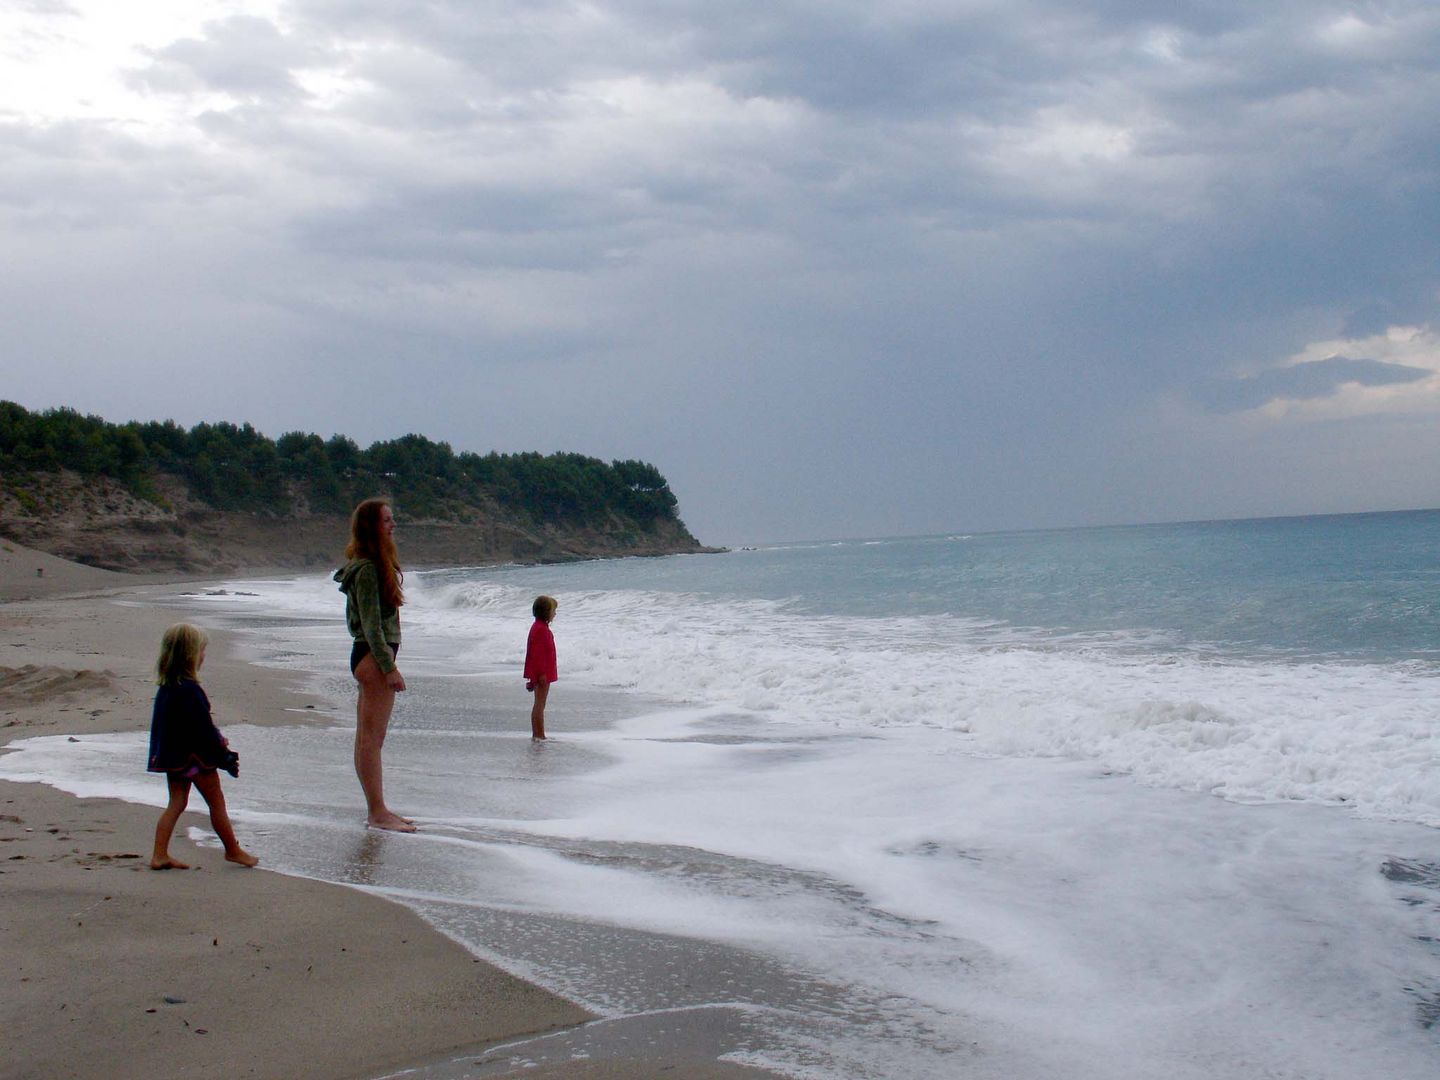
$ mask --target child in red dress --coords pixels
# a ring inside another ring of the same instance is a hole
[[[545,740],[544,713],[549,687],[558,677],[554,638],[549,626],[556,614],[558,603],[554,598],[542,595],[536,598],[532,606],[535,619],[529,633],[523,674],[526,681],[526,690],[535,693],[531,714],[532,740]]]

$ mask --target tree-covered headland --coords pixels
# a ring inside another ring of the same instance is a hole
[[[172,530],[183,535],[193,528],[220,536],[210,517],[263,522],[311,522],[319,536],[317,519],[344,518],[358,501],[378,494],[392,498],[406,522],[426,522],[432,533],[452,526],[431,561],[467,554],[456,530],[469,529],[479,558],[551,558],[700,549],[678,517],[676,498],[656,466],[637,460],[605,461],[577,453],[456,453],[450,445],[415,433],[361,447],[348,436],[290,432],[272,440],[247,423],[201,423],[187,429],[172,421],[115,423],[65,407],[38,412],[0,400],[0,497],[11,509],[0,530],[22,542],[44,547],[40,518],[76,517],[76,505],[114,507],[116,490],[127,494],[133,519],[150,518],[140,531],[158,532],[155,515],[175,521]],[[119,556],[87,557],[81,526],[66,524],[65,554],[104,565],[123,563]],[[90,510],[90,532],[100,532],[95,510]],[[88,500],[75,497],[76,487],[90,491]],[[163,559],[140,560],[137,565],[158,565]],[[63,501],[54,494],[63,487],[69,494]],[[71,478],[67,488],[55,478]]]
[[[612,510],[643,520],[675,519],[677,501],[657,467],[637,460],[604,461],[576,453],[455,453],[449,444],[413,434],[361,448],[347,436],[290,432],[273,441],[246,423],[200,423],[187,430],[173,421],[114,423],[64,407],[36,413],[7,401],[0,402],[0,472],[23,483],[23,475],[69,469],[85,476],[103,475],[121,482],[142,499],[161,500],[155,474],[169,473],[184,479],[196,498],[218,509],[248,511],[287,516],[301,509],[346,514],[359,500],[382,491],[402,499],[407,513],[419,517],[453,517],[460,507],[485,499],[543,522],[591,523]]]

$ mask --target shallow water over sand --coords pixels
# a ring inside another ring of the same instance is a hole
[[[1431,1077],[1440,1052],[1433,1028],[1440,970],[1432,929],[1440,913],[1440,848],[1433,829],[1360,819],[1341,809],[1299,805],[1243,806],[1192,793],[1143,787],[1085,763],[947,754],[913,731],[866,737],[773,731],[737,715],[669,710],[627,715],[622,697],[574,690],[550,744],[534,745],[522,732],[524,701],[476,694],[475,680],[427,680],[412,653],[414,692],[398,717],[387,755],[391,799],[423,825],[414,838],[364,830],[348,762],[350,732],[345,726],[230,730],[245,759],[242,780],[226,785],[232,809],[269,867],[376,890],[408,904],[477,953],[578,1001],[613,1022],[558,1040],[498,1050],[493,1062],[612,1052],[633,1038],[711,1039],[738,1056],[804,1076],[918,1078],[952,1075],[1008,1077]],[[142,737],[33,740],[0,762],[7,777],[29,768],[70,789],[161,801],[154,780],[139,773]],[[473,1055],[437,1077],[485,1076]],[[439,721],[463,698],[468,721]]]

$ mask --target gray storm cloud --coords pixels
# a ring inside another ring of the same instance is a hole
[[[1225,357],[1288,358],[1351,327],[1440,323],[1433,229],[1440,189],[1440,11],[1418,0],[1348,14],[1283,3],[846,6],[829,3],[375,3],[368,0],[294,0],[277,10],[232,14],[133,52],[119,83],[169,126],[94,109],[46,117],[0,107],[0,237],[17,272],[0,277],[5,392],[32,409],[65,404],[111,417],[247,420],[271,435],[295,428],[368,440],[419,431],[465,450],[568,449],[659,464],[698,534],[714,542],[1434,504],[1440,496],[1420,462],[1436,437],[1383,417],[1353,417],[1341,431],[1255,432],[1251,445],[1203,422],[1177,439],[1162,403],[1187,392],[1213,414],[1421,377],[1402,365],[1338,357],[1233,380]],[[1311,475],[1341,443],[1389,463],[1383,488],[1346,461]],[[34,42],[85,17],[29,9]]]

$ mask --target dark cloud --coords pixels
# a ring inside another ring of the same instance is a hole
[[[1327,10],[1287,0],[840,4],[827,0],[528,0],[289,0],[277,21],[237,14],[152,51],[130,83],[188,126],[152,134],[143,123],[100,115],[40,121],[10,113],[0,129],[0,238],[22,274],[0,277],[5,384],[28,405],[252,421],[263,430],[347,431],[362,442],[419,429],[467,450],[575,448],[601,457],[651,457],[673,478],[692,524],[713,541],[1223,514],[1308,489],[1255,462],[1227,477],[1216,414],[1425,377],[1424,369],[1339,357],[1229,380],[1224,357],[1294,357],[1312,343],[1440,322],[1440,137],[1440,13],[1426,0]],[[1410,506],[1440,501],[1395,428],[1365,421],[1366,447]],[[1185,387],[1208,411],[1182,439],[1147,427]],[[1327,459],[1326,432],[1314,425],[1288,463]],[[1365,490],[1337,474],[1335,491]]]
[[[1390,326],[1412,324],[1425,321],[1427,305],[1422,302],[1403,305],[1401,297],[1362,301],[1347,315],[1340,331],[1342,336],[1348,338],[1363,338],[1382,333]]]
[[[1212,412],[1231,413],[1257,409],[1275,400],[1313,400],[1331,397],[1344,385],[1379,386],[1400,385],[1431,377],[1436,373],[1429,369],[1369,359],[1352,359],[1340,356],[1334,356],[1321,360],[1303,362],[1242,378],[1210,380],[1195,390],[1195,398]]]

